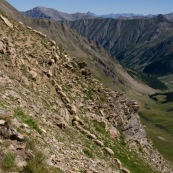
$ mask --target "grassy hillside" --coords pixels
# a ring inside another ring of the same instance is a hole
[[[164,76],[159,78],[161,81],[165,83],[166,86],[167,84],[167,87],[171,90],[173,90],[173,74],[169,74],[171,75]]]
[[[143,106],[144,108],[141,110],[140,115],[147,127],[146,130],[148,133],[149,137],[153,140],[155,145],[157,146],[159,150],[165,157],[166,158],[172,162],[173,162],[173,151],[172,147],[173,143],[173,125],[172,127],[173,121],[173,116],[172,118],[173,112],[173,92],[169,91],[171,92],[156,93],[151,95],[147,98],[146,97],[146,101]]]
[[[152,88],[161,90],[165,90],[169,88],[165,85],[165,83],[158,79],[156,76],[145,73],[144,73],[137,71],[136,71],[132,69],[129,69],[127,70],[128,72],[133,78],[146,84]]]

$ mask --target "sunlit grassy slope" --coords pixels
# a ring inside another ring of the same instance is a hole
[[[141,110],[140,115],[144,124],[147,126],[146,130],[148,134],[148,135],[153,141],[155,145],[164,156],[167,159],[173,163],[173,113],[173,92],[168,92],[162,93],[158,93],[151,95],[150,95],[144,104],[144,108]]]

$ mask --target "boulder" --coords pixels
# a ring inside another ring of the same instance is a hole
[[[89,69],[84,68],[80,70],[81,74],[82,75],[86,77],[91,75],[91,73]]]
[[[115,127],[111,127],[107,129],[107,130],[112,138],[117,138],[119,136],[119,132]]]
[[[21,134],[17,132],[14,133],[13,132],[10,136],[11,141],[12,140],[23,141],[24,139],[24,135]]]
[[[4,44],[1,40],[0,42],[0,53],[3,53],[4,51]]]
[[[19,121],[15,118],[14,117],[11,121],[12,125],[13,125],[18,128],[21,126],[21,122],[20,124]]]
[[[49,40],[52,45],[52,46],[56,46],[56,42],[53,40]]]
[[[76,115],[74,116],[72,121],[76,121],[79,122],[80,120],[80,118]]]
[[[122,164],[120,160],[116,158],[115,157],[114,161],[117,165],[119,169],[122,167]]]
[[[47,73],[48,77],[52,77],[53,75],[51,70],[47,70],[49,71]]]
[[[132,104],[132,110],[133,108],[134,112],[138,112],[139,110],[139,106],[137,102],[135,100]]]
[[[75,121],[77,124],[83,125],[84,125],[84,124],[77,115],[74,115],[73,119],[72,120],[72,125]]]
[[[55,88],[58,93],[60,92],[58,91],[62,91],[62,87],[60,85],[56,84],[55,83]]]
[[[88,138],[96,140],[97,138],[93,133],[92,135],[89,131],[86,135]]]
[[[67,124],[63,118],[58,118],[55,120],[57,120],[56,124],[60,129],[65,130],[65,129],[68,125]]]
[[[30,73],[32,79],[35,80],[36,80],[37,76],[37,72],[36,72],[32,70],[28,72]]]
[[[0,15],[0,17],[8,27],[13,28],[13,24],[6,18],[4,16]]]
[[[103,147],[104,146],[103,142],[102,142],[98,140],[94,140],[94,141],[98,146]]]
[[[67,104],[67,108],[70,113],[74,115],[75,114],[77,113],[77,109],[76,106],[69,104]]]
[[[102,148],[106,151],[105,152],[109,154],[110,155],[114,155],[114,154],[113,150],[107,147]]]
[[[6,122],[4,120],[0,120],[0,126],[4,126]]]
[[[130,173],[130,171],[129,170],[125,168],[121,168],[120,170],[124,173]]]
[[[72,125],[74,126],[78,126],[80,124],[76,121],[72,121]]]

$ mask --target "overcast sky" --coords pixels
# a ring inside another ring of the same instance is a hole
[[[25,11],[33,8],[37,6],[41,6],[53,8],[60,11],[69,13],[80,12],[88,12],[88,11],[92,12],[96,14],[120,13],[125,13],[146,14],[164,14],[173,12],[173,0],[30,0],[26,1],[22,0],[7,0],[7,1],[20,11]]]

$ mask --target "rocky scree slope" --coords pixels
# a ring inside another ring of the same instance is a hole
[[[51,40],[40,32],[32,29],[10,19],[5,14],[0,14],[0,57],[1,61],[0,68],[0,135],[1,151],[0,156],[1,168],[0,172],[67,172],[71,173],[84,172],[90,173],[99,172],[115,173],[144,172],[170,172],[169,166],[147,138],[143,127],[140,123],[139,117],[137,113],[139,108],[138,104],[134,101],[124,97],[123,95],[107,88],[101,83],[93,77],[85,62],[80,62],[68,55]]]
[[[38,30],[47,35],[48,38],[55,40],[57,44],[61,49],[65,49],[67,53],[83,61],[83,60],[87,63],[89,68],[92,72],[95,77],[100,80],[107,86],[119,91],[124,91],[122,92],[130,93],[130,95],[134,95],[134,93],[141,97],[143,93],[148,94],[153,94],[154,90],[147,86],[138,82],[131,77],[126,71],[126,70],[121,67],[116,60],[114,61],[105,49],[98,43],[83,37],[65,25],[61,23],[52,20],[44,19],[32,19],[25,16],[20,13],[13,7],[4,0],[0,0],[1,6],[0,4],[0,9],[6,14],[7,14],[16,20],[21,22],[26,25]],[[142,89],[142,94],[140,93]]]
[[[122,63],[126,66],[145,72],[156,75],[161,76],[173,73],[172,44],[173,37],[172,32],[173,28],[173,24],[166,19],[163,15],[159,15],[155,17],[150,19],[119,20],[109,19],[92,19],[73,21],[66,22],[67,25],[74,29],[82,35],[92,40],[99,42],[105,48]]]

